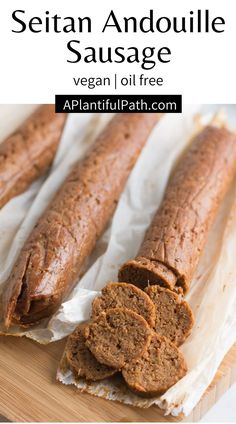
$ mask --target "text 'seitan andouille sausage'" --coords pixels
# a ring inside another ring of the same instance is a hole
[[[162,115],[154,114],[136,113],[126,114],[117,114],[97,139],[85,158],[76,164],[47,209],[39,220],[25,244],[15,264],[6,284],[3,301],[6,328],[12,324],[31,325],[50,315],[57,310],[66,294],[71,290],[81,272],[85,260],[91,252],[97,240],[107,225],[130,173],[152,129]]]
[[[21,193],[36,179],[47,171],[53,160],[58,146],[67,115],[62,113],[56,114],[54,111],[54,105],[43,105],[38,108],[20,127],[0,144],[0,208],[4,206],[11,198]]]
[[[219,128],[212,126],[207,126],[194,138],[189,149],[184,153],[175,170],[169,182],[162,202],[149,228],[136,258],[125,263],[119,271],[119,281],[125,281],[144,288],[148,284],[159,284],[173,290],[187,291],[197,266],[210,229],[220,205],[236,174],[236,135],[225,128]]]

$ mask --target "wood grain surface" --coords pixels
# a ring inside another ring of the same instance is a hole
[[[55,381],[56,369],[63,350],[65,341],[56,342],[46,346],[39,345],[25,338],[0,337],[0,421],[45,422],[127,422],[153,422],[182,421],[197,422],[231,385],[236,379],[236,346],[234,346],[226,356],[220,367],[214,380],[203,397],[190,416],[186,418],[178,418],[164,417],[160,409],[155,406],[148,409],[142,409],[94,397],[84,393],[79,393],[73,386],[65,386]]]

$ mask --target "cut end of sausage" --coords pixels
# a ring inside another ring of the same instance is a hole
[[[18,285],[18,289],[11,293],[11,297],[8,297],[9,287],[5,292],[3,300],[3,304],[5,305],[4,316],[4,325],[6,329],[9,329],[10,327],[15,325],[23,327],[30,327],[37,324],[40,320],[48,317],[57,310],[59,305],[59,301],[58,297],[50,295],[48,296],[39,295],[39,296],[32,298],[29,294],[26,287],[23,283]]]
[[[116,373],[115,369],[99,363],[86,346],[85,343],[85,335],[84,337],[85,324],[79,324],[76,328],[72,334],[68,338],[65,350],[65,354],[69,367],[73,373],[76,378],[80,377],[84,378],[88,381],[99,381],[110,377]]]
[[[155,306],[156,315],[156,319],[154,328],[157,333],[170,339],[175,345],[180,346],[190,334],[194,323],[194,316],[189,304],[173,291],[156,285],[151,285],[146,288],[145,291],[150,297]]]
[[[54,297],[40,296],[40,298],[33,300],[29,303],[29,309],[27,313],[21,315],[20,310],[18,302],[12,309],[9,314],[5,314],[5,327],[8,328],[13,325],[18,325],[22,327],[31,327],[39,323],[43,319],[47,318],[55,312],[59,306],[57,301],[55,301]]]
[[[136,259],[128,261],[120,268],[118,276],[119,281],[125,281],[135,285],[142,289],[144,289],[147,285],[151,285],[155,284],[178,292],[186,292],[187,288],[184,280],[180,278],[169,268],[164,264],[160,262],[141,257],[137,257]]]
[[[107,310],[99,315],[96,319],[85,328],[86,345],[91,352],[100,363],[119,370],[132,359],[139,357],[147,347],[149,345],[151,334],[151,330],[145,319],[136,313],[126,308],[113,308]]]
[[[138,359],[130,360],[128,364],[122,369],[122,374],[124,379],[131,390],[140,396],[147,397],[151,397],[160,395],[164,393],[185,375],[187,371],[187,366],[183,355],[173,343],[165,337],[159,335],[153,332],[150,344],[146,350]]]
[[[114,308],[121,307],[127,308],[137,313],[143,317],[151,327],[155,327],[155,307],[149,295],[144,292],[134,285],[123,282],[111,282],[102,289],[102,295],[94,299],[92,306],[92,317],[95,318],[108,309]]]

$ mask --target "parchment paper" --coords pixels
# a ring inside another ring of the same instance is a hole
[[[193,332],[181,349],[187,360],[189,371],[185,377],[159,398],[144,400],[130,393],[118,378],[103,382],[89,385],[82,380],[75,382],[71,373],[65,366],[64,361],[58,372],[58,379],[65,384],[75,384],[80,388],[97,395],[146,408],[154,403],[174,415],[181,413],[189,414],[211,381],[223,357],[236,339],[236,271],[235,263],[236,241],[236,207],[233,203],[236,192],[234,185],[222,207],[188,295],[188,300],[194,311],[196,320]],[[162,197],[170,173],[177,159],[187,145],[194,128],[194,115],[200,107],[187,105],[182,115],[168,115],[157,125],[135,167],[120,200],[111,225],[99,242],[89,264],[93,263],[75,288],[69,299],[65,302],[49,322],[44,322],[39,328],[22,333],[17,329],[11,330],[18,335],[25,335],[42,343],[47,343],[64,337],[74,329],[77,323],[89,318],[91,302],[108,280],[116,280],[119,265],[136,254],[145,232]],[[82,115],[72,115],[68,120],[61,145],[52,170],[46,181],[38,181],[24,194],[13,200],[0,211],[0,284],[3,284],[26,237],[37,219],[69,170],[72,162],[82,155],[99,130],[110,117],[106,115],[98,116],[98,122],[91,122],[92,116]],[[4,231],[4,225],[8,225],[9,231]]]

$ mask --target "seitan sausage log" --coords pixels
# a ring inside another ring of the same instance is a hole
[[[66,119],[66,114],[56,114],[54,111],[54,105],[43,105],[36,110],[18,129],[0,144],[0,208],[4,206],[11,198],[23,192],[33,181],[46,172],[53,160]]]
[[[152,129],[161,115],[156,114],[142,114],[135,113],[116,115],[97,139],[94,145],[83,160],[78,162],[74,167],[52,202],[32,231],[22,250],[7,282],[3,300],[5,312],[5,324],[7,328],[13,323],[27,326],[49,316],[57,310],[66,294],[70,291],[81,272],[82,266],[94,247],[96,241],[107,225],[130,173]]]
[[[236,173],[236,135],[224,128],[219,128],[212,126],[207,126],[195,137],[190,147],[181,159],[168,185],[162,202],[147,233],[136,258],[125,263],[119,271],[119,280],[134,284],[140,287],[144,287],[148,284],[159,284],[173,290],[187,292],[201,254],[206,242],[209,230],[213,222],[219,207]]]

